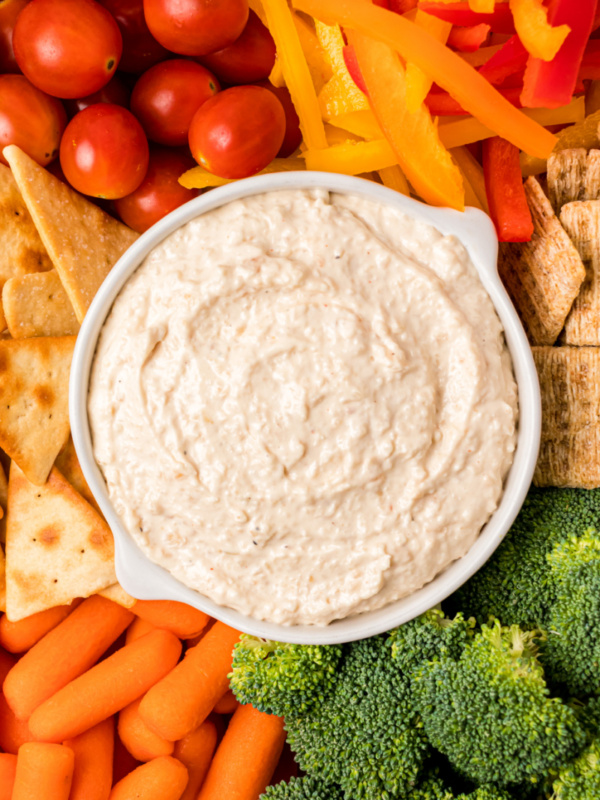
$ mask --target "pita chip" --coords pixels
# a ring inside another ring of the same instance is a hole
[[[39,485],[44,483],[60,450],[69,436],[68,390],[70,368],[76,337],[46,337],[0,341],[0,446],[20,467],[32,482]]]
[[[78,321],[82,321],[95,294],[112,267],[129,246],[138,238],[138,234],[110,216],[40,166],[14,144],[3,149],[3,154],[10,165],[15,179],[32,218],[71,303]]]
[[[14,338],[27,338],[39,336],[61,336],[76,335],[80,327],[72,307],[56,270],[12,278],[6,282],[2,291],[2,305],[10,335]]]
[[[126,608],[130,608],[134,606],[137,600],[130,595],[121,587],[119,583],[116,583],[102,590],[98,594]]]
[[[575,245],[586,268],[586,278],[567,318],[562,340],[565,344],[583,346],[600,346],[600,200],[591,201],[574,202],[564,205],[561,211],[561,222]]]
[[[5,567],[5,557],[3,548],[0,545],[0,611],[6,611],[6,590]]]
[[[70,435],[67,441],[59,453],[55,462],[55,466],[58,470],[81,496],[101,515],[100,509],[89,487],[85,478],[78,459],[71,436]]]
[[[115,583],[113,536],[106,523],[63,477],[58,470],[53,469],[45,486],[37,486],[29,481],[17,465],[13,463],[10,470],[8,499],[6,561],[7,616],[13,622],[37,612],[59,605],[69,603],[76,597],[87,597]]]

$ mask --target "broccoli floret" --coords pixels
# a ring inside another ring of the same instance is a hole
[[[334,683],[336,669],[342,653],[341,646],[296,645],[264,640],[243,634],[234,649],[232,672],[229,676],[231,689],[240,703],[252,705],[262,712],[286,717],[292,709],[295,713],[303,712],[316,702],[321,702]]]
[[[260,797],[260,800],[344,800],[344,795],[340,788],[331,784],[326,784],[318,778],[311,776],[305,776],[300,778],[292,777],[288,783],[282,782],[274,786],[269,786]]]
[[[455,800],[514,800],[513,795],[507,791],[490,784],[485,785],[481,785],[471,793],[458,795]]]
[[[426,732],[432,745],[447,756],[454,768],[476,783],[493,783],[504,786],[538,780],[576,755],[586,743],[586,735],[573,710],[559,699],[550,697],[538,659],[534,633],[525,633],[516,626],[503,629],[498,621],[482,627],[456,660],[446,655],[426,664],[414,674],[413,687]]]
[[[577,758],[559,771],[558,778],[553,784],[553,791],[552,800],[595,800],[600,797],[600,740],[594,740],[590,746]]]
[[[402,798],[415,786],[423,763],[429,750],[419,717],[415,709],[409,678],[391,657],[391,641],[386,635],[347,644],[333,689],[321,703],[315,705],[304,714],[289,714],[286,718],[288,741],[301,768],[327,782],[340,784],[348,800],[373,800]]]
[[[431,610],[426,613],[390,632],[390,638],[392,645],[392,656],[402,670],[409,673],[424,662],[445,655],[455,658],[459,657],[463,649],[473,635],[474,619],[465,620],[461,612],[453,619],[446,618],[441,610]]]
[[[455,796],[453,792],[448,789],[444,784],[442,780],[437,777],[428,777],[409,793],[406,800],[455,800]]]

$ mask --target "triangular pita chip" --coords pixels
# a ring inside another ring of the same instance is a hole
[[[55,465],[58,470],[81,496],[101,514],[100,509],[91,491],[83,474],[73,443],[72,439],[70,436],[56,458]]]
[[[112,534],[106,523],[96,512],[73,488],[57,470],[53,469],[47,483],[40,487],[31,483],[14,462],[10,469],[7,524],[6,563],[7,615],[10,620],[16,621],[39,611],[70,602],[77,597],[86,597],[114,583],[116,579],[114,568],[114,546]]]
[[[138,238],[138,234],[110,216],[40,166],[16,146],[12,145],[3,149],[3,155],[10,164],[13,174],[44,244],[73,306],[77,319],[81,322],[96,292],[114,264],[130,245]]]
[[[79,325],[72,306],[56,270],[12,278],[6,282],[2,291],[2,305],[9,333],[14,338],[27,338],[39,336],[59,336],[76,335],[79,330]]]
[[[98,594],[126,608],[131,608],[138,601],[130,595],[117,583],[116,583],[97,593]]]
[[[70,366],[76,337],[42,337],[38,338],[0,341],[0,445],[11,458],[17,463],[32,482],[38,484],[44,484],[57,455],[69,436],[68,391]]]

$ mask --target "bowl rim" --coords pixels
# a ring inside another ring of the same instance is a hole
[[[484,564],[501,542],[521,507],[531,484],[538,454],[541,432],[541,401],[539,383],[531,349],[520,321],[497,272],[498,243],[494,227],[489,217],[479,209],[467,208],[464,212],[429,206],[371,181],[345,175],[311,171],[300,171],[256,176],[215,188],[173,211],[147,231],[122,255],[101,286],[89,308],[76,341],[70,376],[69,403],[73,442],[85,477],[114,535],[116,575],[121,586],[137,599],[162,599],[184,602],[243,632],[267,639],[304,644],[334,644],[368,637],[386,631],[415,617],[438,604],[456,590]],[[150,251],[174,231],[200,215],[241,198],[284,189],[323,189],[334,193],[353,194],[393,207],[420,221],[433,225],[443,234],[455,235],[466,248],[501,320],[518,388],[519,410],[517,444],[500,503],[467,553],[452,563],[421,589],[382,608],[334,621],[325,626],[307,625],[285,625],[259,620],[218,604],[185,585],[146,555],[126,529],[110,501],[102,473],[94,458],[87,409],[88,385],[98,337],[116,296]]]

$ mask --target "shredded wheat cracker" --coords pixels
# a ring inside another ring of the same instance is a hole
[[[596,149],[588,151],[582,148],[576,148],[559,151],[550,156],[548,160],[548,173],[547,177],[549,198],[556,214],[560,213],[561,208],[566,204],[575,201],[600,199],[600,151]]]
[[[600,200],[569,203],[562,207],[561,222],[577,249],[586,269],[586,278],[567,318],[562,340],[565,344],[584,346],[589,345],[593,346],[600,345]]]
[[[59,336],[76,335],[79,330],[79,324],[67,295],[56,270],[12,278],[6,282],[2,291],[2,303],[9,332],[14,339],[42,336]]]

